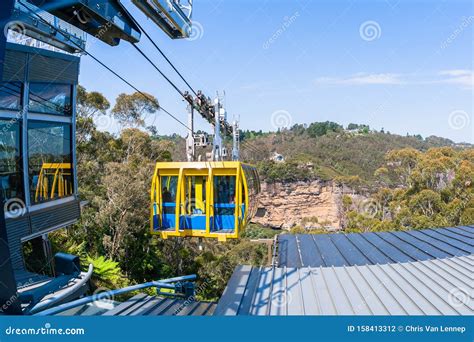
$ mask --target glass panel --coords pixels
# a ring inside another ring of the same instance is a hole
[[[0,120],[0,188],[5,200],[14,199],[18,199],[20,203],[24,206],[24,201],[21,155],[21,142],[20,125],[18,121],[12,120]]]
[[[18,110],[20,109],[22,93],[22,84],[19,82],[0,82],[0,108],[3,109]]]
[[[234,215],[235,210],[235,206],[232,204],[235,204],[236,190],[236,176],[214,176],[214,201],[215,211],[217,215]]]
[[[163,203],[163,214],[175,214],[176,204],[176,196],[178,180],[178,176],[162,176],[161,179],[162,201]]]
[[[44,113],[48,114],[71,115],[72,85],[62,84],[34,83],[30,83],[29,88],[29,110],[32,112]]]
[[[259,183],[255,169],[246,165],[243,165],[244,174],[247,182],[248,192],[249,208],[246,208],[249,218],[253,217],[256,211],[257,207],[256,195],[259,191]]]
[[[70,124],[33,121],[28,122],[28,143],[29,165],[30,196],[33,204],[73,195],[73,175],[71,163],[72,159],[71,146],[71,128]]]
[[[186,196],[185,215],[206,215],[206,189],[207,177],[203,176],[188,176],[185,178],[186,184]]]

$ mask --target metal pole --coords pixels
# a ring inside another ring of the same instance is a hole
[[[234,161],[238,161],[240,159],[240,155],[239,136],[239,129],[238,122],[236,121],[234,121],[233,126],[233,145],[232,158]]]
[[[191,162],[195,160],[195,151],[194,130],[194,109],[192,105],[188,103],[188,129],[189,127],[188,133],[186,150],[187,158],[187,162]]]
[[[99,293],[92,296],[82,298],[68,303],[62,304],[52,308],[42,311],[36,314],[38,316],[44,316],[55,315],[61,312],[90,303],[101,300],[106,299],[112,298],[119,295],[152,287],[167,289],[175,289],[175,285],[171,285],[173,283],[189,281],[193,281],[196,279],[196,275],[189,275],[187,276],[177,277],[158,281],[154,281],[136,285],[133,285],[125,288],[114,290]]]
[[[220,111],[221,107],[219,97],[217,96],[215,100],[215,130],[213,148],[213,160],[216,161],[221,161],[222,157],[222,141],[220,133]]]

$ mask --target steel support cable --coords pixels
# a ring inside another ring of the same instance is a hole
[[[253,150],[255,152],[262,154],[264,154],[264,150],[247,141],[241,141],[240,144],[245,148],[247,148]]]
[[[245,150],[255,153],[259,155],[264,154],[262,151],[255,149],[257,148],[252,147],[249,145],[247,146],[243,146],[244,150]]]
[[[158,46],[155,42],[143,27],[139,24],[137,20],[133,20],[138,27],[144,34],[156,49],[168,63],[179,76],[188,87],[194,94],[197,97],[197,93],[184,77],[178,70],[171,61],[166,55]]]
[[[150,100],[150,97],[136,87],[131,83],[93,55],[85,49],[80,46],[73,41],[70,42],[75,45],[79,50],[89,56],[103,67],[113,74],[145,98]],[[48,26],[52,29],[58,32],[66,38],[68,38],[67,35],[60,30],[58,30],[47,21],[32,10],[28,7],[20,0],[18,0],[18,3],[28,10],[32,14],[42,22]],[[160,106],[158,102],[153,99],[151,99],[158,108],[163,111],[177,122],[183,126],[188,130],[191,130],[188,126],[174,115],[161,106]]]
[[[189,100],[181,90],[166,76],[150,58],[134,43],[132,43],[132,46],[149,62],[160,74],[185,100],[189,102]]]

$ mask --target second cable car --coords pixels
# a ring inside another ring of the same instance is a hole
[[[153,234],[158,234],[165,239],[169,237],[188,237],[217,238],[220,242],[229,239],[236,239],[256,212],[257,207],[256,196],[260,191],[260,185],[256,167],[237,161],[215,161],[213,162],[175,162],[157,163],[152,181],[151,196],[151,226]]]

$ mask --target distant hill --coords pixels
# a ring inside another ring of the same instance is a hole
[[[325,180],[329,180],[339,176],[359,176],[363,181],[370,182],[374,179],[374,172],[384,164],[384,157],[388,151],[409,147],[422,151],[426,151],[430,148],[448,146],[456,148],[469,148],[474,146],[467,144],[456,144],[451,140],[434,136],[423,138],[419,135],[413,136],[404,136],[383,132],[370,130],[369,126],[352,124],[345,128],[335,122],[321,122],[308,125],[295,125],[289,129],[269,133],[250,131],[242,132],[242,158],[255,163],[259,166],[261,177],[270,181],[290,181],[319,178]],[[272,161],[278,153],[284,162]]]

